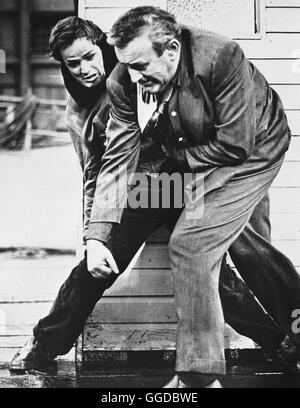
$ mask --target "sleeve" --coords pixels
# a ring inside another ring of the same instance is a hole
[[[186,158],[192,170],[199,171],[209,167],[234,166],[243,163],[251,154],[254,146],[256,121],[255,118],[255,102],[254,85],[251,73],[251,67],[238,44],[232,41],[228,41],[219,48],[216,54],[212,67],[212,101],[215,111],[216,121],[214,137],[209,140],[208,144],[194,147],[186,149]]]
[[[89,142],[85,142],[82,136],[80,135],[69,125],[68,130],[72,140],[83,174],[83,205],[82,203],[83,211],[83,244],[86,244],[86,236],[90,219],[91,212],[96,186],[97,177],[101,168],[102,158],[105,147],[105,129],[99,129],[92,121],[91,128],[89,130],[90,138]]]
[[[106,148],[102,163],[102,167],[98,176],[96,189],[88,231],[87,235],[87,239],[95,239],[106,243],[109,239],[112,226],[120,223],[123,211],[126,205],[130,180],[136,169],[138,161],[140,148],[140,129],[137,120],[136,112],[129,97],[125,93],[124,88],[118,83],[112,79],[108,79],[107,86],[110,103],[110,116],[106,131]]]

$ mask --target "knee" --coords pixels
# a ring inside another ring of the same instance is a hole
[[[184,235],[175,229],[171,235],[170,237],[168,246],[169,250],[169,254],[172,255],[178,253],[178,252],[183,253],[181,252],[186,252],[187,248],[187,243],[185,239],[184,240]]]

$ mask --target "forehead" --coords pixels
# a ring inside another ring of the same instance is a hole
[[[61,54],[64,59],[75,58],[80,57],[84,54],[89,52],[93,50],[96,46],[93,42],[85,37],[81,38],[79,38],[75,40],[72,44],[65,48],[61,50]]]
[[[147,61],[152,58],[150,57],[157,56],[153,48],[152,42],[147,33],[145,33],[133,39],[126,47],[121,49],[117,47],[115,47],[116,54],[119,61],[123,63],[130,64],[137,62]]]

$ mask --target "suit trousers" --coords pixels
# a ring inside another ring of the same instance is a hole
[[[53,354],[60,355],[67,353],[72,347],[83,329],[85,323],[97,302],[102,296],[105,290],[111,286],[118,277],[114,273],[106,280],[94,279],[87,269],[86,256],[73,270],[61,287],[52,307],[48,315],[40,320],[33,330],[35,338],[42,344],[43,348]],[[226,263],[224,257],[222,265],[220,279],[220,295],[226,321],[239,333],[249,337],[266,349],[273,351],[283,339],[284,334],[279,327],[262,308],[246,285]],[[121,224],[113,228],[109,246],[118,265],[120,272],[124,271],[144,241],[163,224],[172,232],[180,216],[182,209],[174,208],[167,209],[157,208],[134,208],[124,208]],[[251,227],[260,236],[264,236],[266,243],[270,238],[269,207],[269,200],[267,194],[256,207],[250,221]],[[256,242],[250,242],[248,254],[246,244],[243,245],[243,257],[254,258],[248,268],[246,261],[242,266],[244,276],[252,275],[259,278],[254,270],[261,261],[259,254],[253,250]],[[200,261],[198,270],[200,277],[202,265]],[[279,297],[276,301],[280,305],[283,300]],[[272,276],[271,271],[266,271],[271,280]],[[239,249],[235,250],[238,259]],[[243,242],[247,239],[242,237]],[[186,267],[183,272],[187,273]],[[276,269],[276,264],[272,265]]]
[[[186,206],[182,212],[169,241],[169,253],[174,276],[174,291],[178,315],[176,371],[209,374],[225,374],[224,347],[224,321],[222,307],[219,295],[219,276],[224,254],[235,241],[234,247],[230,251],[239,270],[254,292],[258,294],[262,304],[289,334],[292,326],[291,316],[293,310],[299,308],[300,278],[291,263],[248,225],[254,210],[267,193],[281,166],[283,159],[267,169],[240,176],[240,168],[215,168],[203,173],[204,190],[201,202]],[[271,275],[273,266],[283,277],[279,279],[277,273]],[[253,276],[250,266],[258,267]],[[247,246],[251,240],[252,250]],[[245,247],[247,256],[242,252]],[[271,283],[269,288],[262,287]],[[203,212],[198,210],[203,206]],[[237,240],[243,230],[242,236]]]

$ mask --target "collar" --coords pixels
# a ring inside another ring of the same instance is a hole
[[[180,59],[178,73],[178,80],[177,84],[180,88],[180,86],[187,86],[195,98],[199,98],[201,91],[199,88],[198,79],[195,74],[194,65],[192,56],[191,45],[191,36],[190,32],[188,28],[184,26],[182,26],[181,54]]]

